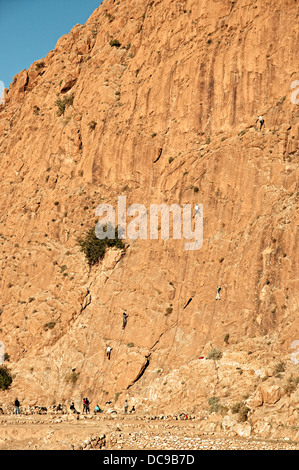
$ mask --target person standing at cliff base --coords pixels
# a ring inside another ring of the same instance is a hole
[[[86,402],[87,398],[83,398],[83,413],[86,412]]]
[[[88,398],[85,398],[85,409],[86,413],[89,413],[90,412],[90,408],[89,406],[91,402],[89,402]]]
[[[199,204],[196,204],[195,207],[195,218],[198,214],[199,217],[201,217],[200,208]]]
[[[15,414],[20,414],[20,403],[18,399],[16,398],[15,402],[14,406],[15,404]]]

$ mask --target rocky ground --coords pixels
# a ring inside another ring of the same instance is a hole
[[[0,450],[110,450],[114,451],[129,450],[187,450],[191,451],[200,450],[298,450],[299,443],[286,438],[277,440],[269,439],[262,439],[252,436],[246,439],[233,434],[218,432],[202,432],[200,419],[194,417],[187,420],[176,417],[165,417],[117,414],[113,415],[102,414],[95,416],[91,414],[77,417],[69,414],[63,415],[48,414],[44,415],[11,415],[0,415]]]

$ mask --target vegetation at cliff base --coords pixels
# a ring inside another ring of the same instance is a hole
[[[0,366],[0,390],[6,390],[10,386],[12,382],[12,378],[11,375],[6,366]]]

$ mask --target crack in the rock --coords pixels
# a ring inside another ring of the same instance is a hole
[[[192,297],[190,298],[189,298],[188,302],[186,304],[183,308],[183,309],[187,309],[186,308],[190,303],[193,299],[193,297]]]
[[[127,390],[135,384],[143,375],[145,371],[149,365],[150,362],[149,357],[150,359],[150,354],[147,356],[145,356],[145,362],[142,366],[137,376],[132,382],[132,383],[127,386]]]
[[[143,375],[145,371],[149,365],[150,364],[150,360],[151,352],[149,354],[145,356],[146,361],[145,362],[142,366],[137,376],[132,382],[131,384],[127,386],[127,390],[128,389],[134,385]],[[171,328],[175,326],[178,322],[176,320],[176,322],[172,324],[170,328],[161,333],[158,339],[150,348],[151,351],[159,342],[162,336]]]
[[[157,157],[154,161],[153,163],[156,163],[160,158],[162,154],[163,149],[161,147],[159,150],[159,153]]]

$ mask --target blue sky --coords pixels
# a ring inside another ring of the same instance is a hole
[[[72,28],[75,24],[84,24],[93,12],[102,2],[102,0],[0,0],[0,98],[4,87],[8,88],[15,75],[24,69],[28,69],[31,64],[37,60],[44,58],[50,50],[54,49],[58,39],[63,35],[69,33]]]

